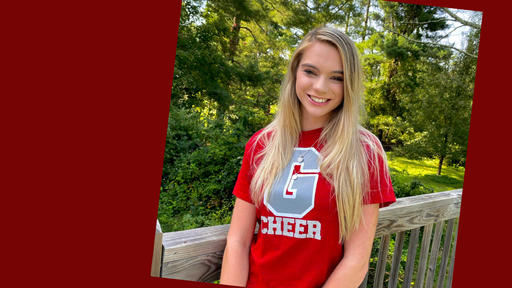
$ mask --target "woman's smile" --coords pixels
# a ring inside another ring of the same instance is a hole
[[[329,99],[316,97],[308,94],[306,95],[311,99],[313,104],[322,105],[323,105],[327,102],[331,100]]]

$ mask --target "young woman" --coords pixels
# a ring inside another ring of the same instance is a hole
[[[223,259],[220,283],[238,286],[257,287],[358,287],[366,274],[377,222],[379,208],[391,204],[395,198],[388,171],[385,154],[377,138],[358,124],[362,92],[362,74],[357,49],[352,41],[343,33],[333,28],[322,27],[313,30],[306,35],[292,56],[287,74],[283,81],[277,114],[272,123],[252,136],[246,146],[242,165],[233,193],[237,197],[234,208]],[[258,223],[257,235],[253,234]]]

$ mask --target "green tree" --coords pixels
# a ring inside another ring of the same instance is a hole
[[[386,149],[398,149],[411,157],[438,157],[452,164],[464,164],[470,106],[478,46],[479,26],[474,26],[473,32],[467,36],[468,44],[464,49],[456,49],[437,43],[444,35],[447,21],[464,24],[464,20],[443,10],[433,7],[373,0],[325,0],[315,1],[293,0],[242,0],[184,0],[182,6],[173,81],[171,106],[162,180],[159,219],[165,231],[226,223],[229,219],[233,198],[231,194],[240,165],[244,145],[250,136],[269,122],[274,114],[280,86],[291,54],[304,34],[315,26],[326,25],[337,27],[354,39],[361,53],[365,75],[367,119],[365,124],[381,139]],[[405,190],[426,191],[421,185],[402,183]],[[480,20],[473,19],[470,26]]]
[[[409,141],[403,145],[409,156],[435,157],[439,159],[437,175],[441,175],[443,162],[448,159],[451,164],[464,165],[467,146],[475,76],[476,72],[476,57],[471,55],[477,55],[480,29],[476,25],[469,33],[464,53],[442,53],[419,69],[419,88],[414,99],[405,103],[409,109],[407,116],[415,132],[410,134]]]
[[[411,155],[438,157],[439,162],[437,175],[441,175],[442,167],[444,160],[449,157],[455,158],[464,157],[466,149],[472,100],[472,93],[466,89],[467,83],[458,74],[456,69],[448,70],[436,65],[430,65],[422,75],[421,80],[422,84],[417,91],[417,96],[414,101],[408,102],[408,113],[407,118],[411,121],[416,137],[404,145]]]

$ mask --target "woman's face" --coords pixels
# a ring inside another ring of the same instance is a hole
[[[341,56],[337,49],[330,44],[320,41],[316,41],[308,46],[304,51],[296,73],[296,93],[301,104],[302,118],[302,130],[310,130],[322,127],[326,124],[330,116],[331,112],[341,104],[343,99],[343,68]]]

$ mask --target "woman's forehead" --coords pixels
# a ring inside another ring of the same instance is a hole
[[[339,72],[343,70],[343,64],[341,56],[338,49],[333,45],[324,41],[316,41],[306,47],[303,52],[301,58],[300,65],[304,65],[313,66],[318,69],[322,70],[331,71],[335,71]]]

